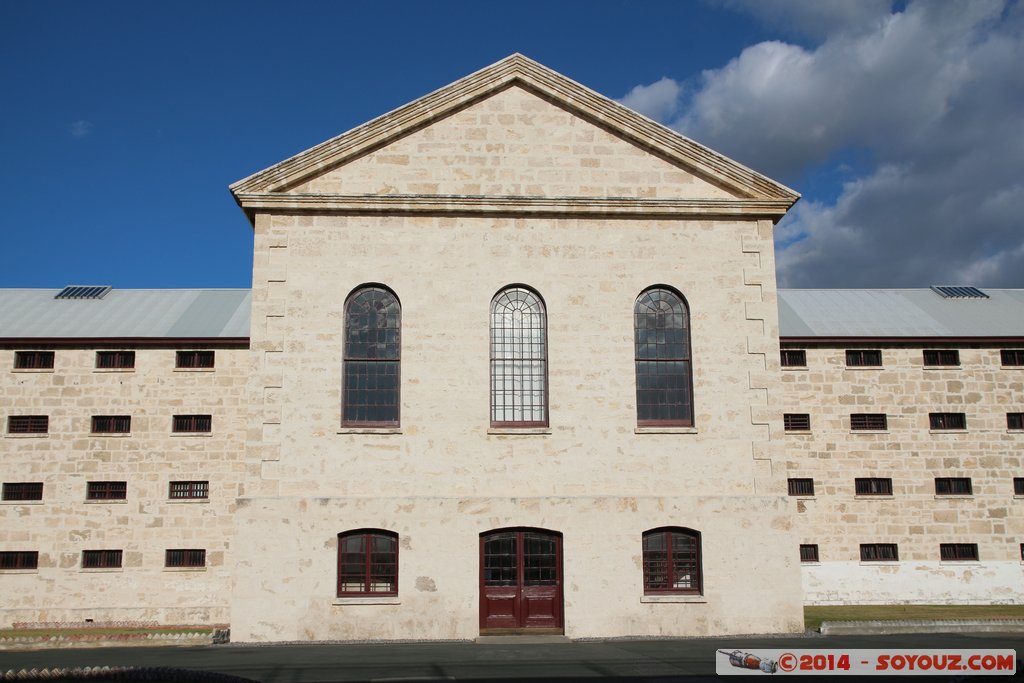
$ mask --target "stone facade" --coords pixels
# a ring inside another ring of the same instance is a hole
[[[483,540],[489,532],[534,530],[558,539],[558,631],[572,637],[669,636],[801,631],[804,602],[1023,602],[1021,496],[1013,496],[1013,477],[1024,477],[1023,433],[1007,430],[1006,412],[1024,411],[1023,370],[1000,366],[997,344],[961,343],[958,368],[924,368],[919,343],[870,344],[884,353],[882,368],[846,369],[843,343],[783,341],[783,348],[806,349],[806,367],[780,367],[780,303],[775,281],[772,226],[797,199],[797,194],[520,56],[516,55],[231,186],[256,233],[248,341],[207,339],[199,346],[169,339],[51,339],[1,330],[0,416],[48,415],[46,435],[5,434],[0,443],[3,483],[43,482],[43,500],[1,503],[0,552],[38,550],[38,569],[0,569],[0,627],[19,621],[142,621],[231,624],[234,641],[475,638],[483,625]],[[387,426],[346,426],[342,419],[346,300],[367,284],[387,288],[401,308],[400,419]],[[536,291],[546,310],[547,421],[527,428],[491,423],[490,304],[496,293],[513,284]],[[668,287],[682,294],[689,311],[692,425],[638,425],[633,306],[650,287]],[[397,591],[375,595],[341,594],[339,534],[362,530],[393,533],[397,547]],[[644,533],[662,529],[686,530],[698,537],[700,588],[660,592],[645,589]],[[96,370],[96,351],[115,347],[137,352],[132,370]],[[186,347],[215,350],[214,369],[175,369],[175,351]],[[205,566],[184,570],[165,567],[164,552],[175,547],[205,549]],[[16,350],[55,350],[53,370],[15,370]],[[82,569],[83,550],[122,549],[121,569]],[[132,415],[128,435],[91,434],[92,415]],[[939,562],[939,543],[978,543],[979,562]],[[899,543],[899,562],[860,562],[860,543]],[[967,412],[966,432],[930,432],[929,412]],[[86,501],[89,481],[126,481],[125,500]],[[184,413],[212,416],[209,434],[174,434],[171,418]],[[893,496],[854,496],[855,477],[892,477]],[[209,481],[207,499],[171,500],[170,481]],[[971,477],[971,496],[935,496],[936,476]],[[849,414],[887,413],[885,432],[850,431]],[[813,478],[814,496],[786,495],[788,478]],[[810,414],[808,433],[785,432],[785,413]],[[817,544],[820,561],[800,563],[799,545]],[[203,322],[217,319],[208,309],[186,306]]]
[[[786,344],[782,347],[806,349],[807,367],[783,368],[782,413],[809,413],[812,430],[785,434],[788,477],[814,479],[814,497],[797,497],[797,521],[802,543],[818,545],[820,562],[803,566],[805,598],[809,604],[846,603],[1023,603],[1024,496],[1014,495],[1014,478],[1024,476],[1024,431],[1008,429],[1007,413],[1024,411],[1024,368],[1001,366],[1000,351],[1007,344],[935,343]],[[898,562],[860,561],[860,543],[897,543]],[[976,543],[979,561],[940,561],[941,543]],[[857,477],[891,478],[893,495],[857,496],[854,483]],[[882,367],[846,367],[845,350],[861,348],[881,350]],[[887,414],[886,431],[851,431],[851,413]],[[958,350],[959,365],[947,367],[924,366],[923,348]],[[929,413],[965,413],[966,430],[931,430]],[[970,478],[970,495],[938,495],[934,481],[941,477]]]
[[[0,409],[5,424],[0,456],[3,483],[42,482],[42,500],[0,502],[4,519],[0,551],[37,550],[38,571],[2,571],[2,625],[25,621],[156,621],[169,624],[228,623],[231,576],[230,544],[236,500],[245,490],[245,464],[241,447],[245,425],[248,351],[243,347],[202,347],[216,352],[214,369],[176,369],[176,346],[112,347],[135,351],[135,368],[122,370],[96,369],[97,346],[29,344],[28,349],[54,351],[54,369],[15,370],[15,352],[26,345],[0,350],[3,378]],[[164,567],[166,549],[206,549],[206,567],[182,569]],[[210,434],[173,434],[173,415],[208,414],[214,417]],[[82,569],[83,550],[123,550],[121,569]],[[11,434],[6,423],[9,416],[49,415],[49,428],[46,434]],[[209,481],[209,495],[206,499],[172,500],[169,495],[170,481]],[[93,434],[92,416],[131,416],[129,434]],[[127,482],[125,499],[87,500],[88,482]]]

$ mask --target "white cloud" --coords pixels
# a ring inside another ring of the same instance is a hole
[[[914,0],[901,12],[878,12],[878,5],[857,4],[856,16],[834,21],[820,44],[809,48],[774,40],[751,46],[721,68],[706,73],[673,126],[688,136],[789,184],[848,150],[863,149],[872,166],[847,182],[834,202],[808,196],[777,228],[778,261],[782,286],[923,286],[942,283],[1024,287],[1024,222],[1019,218],[1024,201],[1024,14],[1020,1],[980,0],[957,2]],[[776,16],[812,20],[818,13],[808,1],[784,3]],[[780,5],[733,0],[729,4],[755,7],[759,16]]]
[[[76,120],[68,126],[69,133],[76,138],[81,138],[85,137],[91,133],[94,127],[94,123],[84,120]]]
[[[624,97],[618,101],[624,105],[655,120],[665,120],[675,115],[679,108],[682,86],[672,79],[665,77],[649,85],[637,85]]]

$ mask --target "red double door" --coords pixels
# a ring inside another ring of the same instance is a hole
[[[480,534],[480,631],[502,632],[563,633],[562,537],[556,532],[534,529],[507,529]]]

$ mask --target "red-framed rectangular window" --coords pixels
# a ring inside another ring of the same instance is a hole
[[[114,350],[110,351],[96,351],[96,363],[95,367],[98,369],[133,369],[135,366],[135,351],[123,350]]]
[[[977,561],[979,557],[977,544],[973,543],[946,543],[940,545],[940,561]]]
[[[894,543],[870,543],[866,544],[860,544],[860,561],[887,562],[892,561],[894,562],[899,560],[898,551],[898,545]]]
[[[169,484],[169,490],[168,497],[171,499],[207,499],[209,496],[209,482],[205,480],[196,480],[192,481],[171,481]]]
[[[0,570],[32,570],[38,568],[38,551],[0,551]]]
[[[6,482],[2,484],[2,500],[7,501],[19,501],[42,500],[43,496],[43,482]]]
[[[206,567],[206,549],[167,549],[165,552],[165,567],[172,568],[188,568]]]
[[[208,433],[212,431],[212,415],[174,415],[172,429],[174,433]]]
[[[91,481],[87,483],[87,500],[121,500],[126,499],[127,485],[125,481]]]
[[[15,369],[53,369],[54,365],[55,351],[15,351]]]
[[[851,430],[856,431],[883,431],[887,430],[887,415],[883,413],[877,414],[856,413],[850,415],[850,422]]]
[[[84,550],[82,554],[82,568],[122,568],[123,550],[104,550]]]
[[[655,594],[672,593],[701,595],[703,583],[700,533],[691,529],[671,527],[647,531],[642,535],[643,549],[643,582],[645,594]]]
[[[131,432],[131,416],[123,415],[114,416],[108,415],[100,415],[91,417],[91,433],[96,434],[127,434]]]
[[[209,369],[215,367],[215,352],[211,350],[183,350],[176,352],[176,368],[191,369]]]
[[[8,433],[13,434],[44,434],[48,433],[49,416],[43,415],[19,415],[19,416],[8,416]]]

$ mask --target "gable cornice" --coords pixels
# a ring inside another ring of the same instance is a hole
[[[784,201],[790,206],[800,197],[798,193],[554,71],[520,54],[516,53],[490,66],[233,184],[229,188],[241,206],[241,196],[278,193],[421,128],[495,92],[516,85],[526,88],[638,145],[746,198]]]

